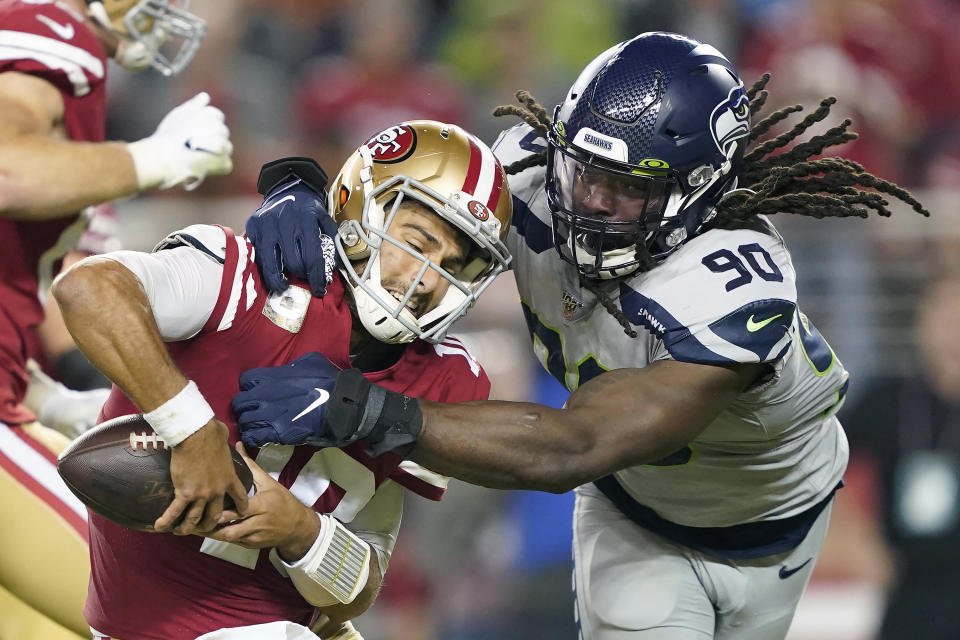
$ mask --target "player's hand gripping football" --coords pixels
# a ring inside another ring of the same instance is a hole
[[[263,202],[247,221],[245,231],[256,251],[255,260],[262,277],[269,290],[276,292],[284,291],[288,285],[287,274],[307,281],[314,296],[322,298],[337,266],[337,255],[334,240],[338,226],[328,213],[326,205],[326,175],[316,162],[308,158],[283,158],[263,165],[258,182],[258,189],[264,196]]]
[[[207,175],[225,175],[232,170],[231,156],[233,148],[223,112],[209,103],[209,94],[202,92],[171,110],[162,120],[151,136],[128,144],[127,148],[133,159],[140,190],[157,187],[164,189],[183,184],[186,190],[192,190],[201,184]]]
[[[242,443],[237,443],[236,448],[252,472],[256,493],[249,501],[246,513],[230,510],[224,511],[220,519],[221,528],[207,534],[210,538],[239,545],[249,549],[276,548],[281,557],[288,562],[293,562],[301,558],[312,546],[320,530],[320,523],[314,511],[302,503],[261,468],[247,455]]]
[[[250,446],[262,446],[268,443],[295,445],[304,444],[325,447],[342,447],[361,440],[367,444],[367,453],[375,456],[388,451],[396,451],[402,455],[412,448],[422,425],[422,415],[417,400],[368,382],[357,369],[339,370],[322,354],[314,352],[302,356],[288,365],[248,370],[240,376],[241,392],[234,397],[232,404],[243,442]]]
[[[172,449],[170,471],[175,490],[175,497],[173,502],[155,523],[154,528],[161,532],[172,531],[177,535],[200,534],[212,531],[217,525],[223,511],[225,494],[233,499],[236,514],[246,514],[248,505],[248,497],[242,483],[235,472],[227,440],[227,426],[217,419],[213,419]]]

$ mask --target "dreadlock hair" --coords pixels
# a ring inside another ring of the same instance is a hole
[[[712,218],[704,228],[734,229],[762,227],[757,216],[778,213],[789,213],[814,217],[868,217],[870,212],[886,217],[892,215],[884,195],[891,196],[911,206],[913,210],[925,216],[931,215],[914,196],[901,187],[867,172],[860,164],[842,157],[815,158],[827,149],[855,139],[859,136],[848,130],[852,123],[850,119],[785,151],[783,149],[815,124],[826,119],[836,98],[828,97],[821,100],[817,109],[798,121],[789,131],[768,139],[761,140],[772,128],[804,109],[799,105],[786,106],[768,115],[752,126],[749,141],[750,147],[744,156],[737,188],[721,199]],[[518,91],[515,96],[520,104],[499,106],[493,111],[493,116],[515,115],[546,137],[552,122],[545,109],[526,91]],[[581,277],[581,284],[595,294],[606,310],[615,317],[630,337],[638,335],[616,304],[593,282]],[[752,117],[760,112],[768,98],[766,86],[772,75],[766,73],[746,91]],[[506,174],[512,175],[531,167],[546,165],[548,150],[523,158],[505,167]],[[648,270],[657,264],[653,259],[642,260],[638,270]],[[637,246],[639,257],[648,253],[644,244]]]

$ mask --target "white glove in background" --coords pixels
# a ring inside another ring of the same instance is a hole
[[[202,92],[171,110],[162,120],[152,135],[139,141],[128,143],[126,148],[133,158],[140,190],[156,187],[164,189],[183,184],[187,190],[192,190],[199,186],[207,175],[225,175],[232,170],[231,156],[233,148],[223,112],[209,103],[209,94]]]
[[[24,404],[36,414],[39,422],[72,440],[95,425],[100,409],[110,393],[110,389],[97,389],[86,391],[74,391],[46,375],[35,361],[29,360],[28,365],[30,380]]]

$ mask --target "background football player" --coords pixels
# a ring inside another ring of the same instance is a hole
[[[58,2],[5,0],[0,3],[0,295],[0,507],[18,515],[0,522],[0,536],[7,551],[0,562],[0,597],[6,599],[0,619],[0,635],[5,635],[5,623],[30,627],[31,607],[80,633],[86,629],[80,613],[87,582],[85,511],[60,482],[45,444],[54,442],[56,436],[36,425],[34,415],[21,404],[27,384],[27,356],[34,354],[43,310],[39,294],[47,289],[61,257],[74,246],[88,220],[89,206],[156,187],[195,186],[207,176],[230,172],[232,147],[222,113],[201,93],[170,112],[150,137],[131,143],[104,141],[107,55],[131,71],[154,67],[170,75],[187,65],[205,32],[202,21],[165,0],[110,0],[106,3],[69,0]],[[39,620],[44,637],[56,637],[45,621]]]
[[[139,411],[173,449],[171,468],[177,489],[174,503],[155,524],[158,531],[169,531],[182,512],[185,519],[172,530],[179,535],[132,531],[90,514],[91,587],[84,613],[91,627],[104,636],[133,640],[187,640],[222,627],[253,625],[281,619],[311,625],[318,606],[335,624],[356,616],[373,602],[399,527],[404,487],[433,500],[441,497],[447,480],[393,454],[364,448],[268,447],[256,454],[257,493],[235,511],[221,516],[222,494],[206,511],[190,500],[194,489],[177,477],[184,464],[198,465],[204,474],[230,477],[233,500],[244,497],[231,463],[217,468],[214,455],[238,439],[230,406],[242,371],[292,362],[292,370],[313,377],[330,365],[325,357],[306,354],[317,350],[340,367],[362,372],[355,385],[367,377],[397,392],[442,403],[487,398],[490,381],[463,345],[444,334],[510,262],[504,242],[512,208],[505,174],[489,148],[456,126],[416,120],[390,127],[359,147],[331,185],[329,207],[341,230],[336,247],[342,259],[342,272],[332,273],[323,298],[312,297],[306,282],[297,281],[283,293],[269,296],[255,267],[253,243],[222,227],[195,225],[167,236],[151,254],[123,251],[82,260],[57,279],[52,290],[77,345],[116,385],[101,414],[107,418]],[[264,201],[260,211],[271,211],[291,201],[321,205],[315,190],[296,177],[285,181]],[[321,409],[329,394],[320,388],[310,399],[291,389],[300,405],[290,417],[296,424]],[[202,431],[210,433],[208,458],[199,460],[181,455],[180,443]],[[240,378],[240,387],[260,384],[258,369]],[[334,242],[326,239],[327,269],[333,265]],[[286,385],[278,379],[272,387],[282,395]],[[349,558],[335,551],[348,542]],[[255,404],[242,403],[243,410],[257,412]]]
[[[328,444],[361,443],[402,452],[432,470],[486,486],[563,492],[575,487],[574,544],[577,621],[583,637],[604,640],[635,638],[770,640],[784,638],[823,541],[833,500],[847,462],[847,442],[835,415],[847,391],[848,375],[821,335],[797,307],[794,268],[782,239],[763,214],[787,212],[819,217],[889,215],[886,200],[863,186],[901,199],[927,214],[911,195],[846,160],[809,158],[852,137],[848,121],[785,151],[796,137],[828,115],[831,98],[790,130],[748,152],[747,145],[800,107],[783,109],[751,127],[751,117],[764,105],[766,77],[748,90],[729,61],[713,47],[676,34],[648,32],[605,51],[584,69],[552,117],[526,93],[517,94],[523,106],[498,110],[520,115],[526,123],[503,133],[494,148],[512,174],[515,216],[508,243],[534,349],[545,369],[572,392],[564,411],[528,403],[480,402],[443,406],[419,400],[418,411],[396,412],[373,385],[359,390],[347,384],[356,375],[340,372],[335,384],[299,376],[288,367],[257,375],[259,384],[240,394],[255,410],[237,416],[246,443],[263,443],[274,430],[284,442],[295,443],[305,427],[288,419],[291,388],[331,390],[332,399],[310,418],[311,438]],[[367,394],[376,401],[347,421],[343,415]],[[282,379],[286,393],[277,395],[272,386]]]

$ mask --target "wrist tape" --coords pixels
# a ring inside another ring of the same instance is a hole
[[[368,445],[367,452],[374,457],[390,451],[403,455],[408,453],[415,443],[422,426],[422,413],[417,399],[391,391],[367,381],[358,369],[348,369],[338,374],[325,420],[328,433],[334,436],[339,446],[361,440]]]
[[[167,179],[167,164],[163,149],[158,148],[157,142],[149,137],[133,142],[127,143],[126,148],[133,161],[139,189],[143,190],[159,186]]]
[[[200,393],[198,387],[193,381],[189,381],[182,390],[159,407],[152,411],[143,414],[144,419],[154,430],[170,447],[174,447],[204,426],[214,417],[214,411]]]
[[[336,518],[318,514],[321,520],[321,528],[316,540],[303,558],[292,564],[284,563],[290,569],[299,570],[304,576],[324,589],[341,603],[351,603],[365,586],[369,575],[369,563],[370,549],[369,545],[346,528]],[[297,572],[289,572],[296,584]]]

